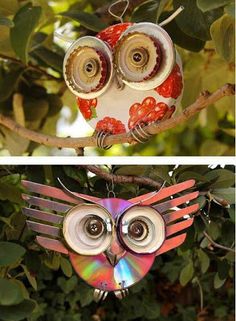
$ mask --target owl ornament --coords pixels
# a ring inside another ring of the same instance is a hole
[[[161,27],[172,19],[169,18],[158,25],[146,22],[140,23],[121,23],[113,25],[98,33],[96,37],[89,36],[81,37],[72,44],[66,53],[64,61],[64,76],[67,86],[76,97],[79,109],[85,119],[91,127],[95,129],[98,146],[104,148],[104,142],[105,136],[113,134],[121,134],[130,131],[135,141],[142,143],[150,136],[143,128],[150,123],[162,121],[171,117],[177,108],[183,94],[183,74],[181,60],[168,33]],[[184,8],[180,9],[170,17],[174,18]]]
[[[33,194],[22,194],[23,199],[30,205],[22,209],[27,218],[28,228],[37,233],[37,242],[44,248],[67,255],[76,273],[86,282],[94,288],[94,297],[96,301],[104,300],[109,292],[113,292],[117,298],[121,299],[127,295],[129,288],[144,278],[151,268],[156,257],[181,245],[187,236],[184,230],[191,226],[194,220],[191,215],[198,210],[199,205],[188,203],[197,198],[199,192],[187,192],[196,183],[193,179],[150,193],[126,200],[118,198],[102,198],[71,192],[62,183],[63,189],[48,186],[28,181],[22,181],[24,188]],[[183,196],[177,196],[181,192],[186,192]]]

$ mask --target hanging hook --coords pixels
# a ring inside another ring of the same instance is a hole
[[[119,0],[115,2],[109,6],[108,11],[110,14],[110,15],[119,20],[120,20],[121,23],[123,23],[123,17],[125,14],[129,6],[129,0]],[[116,15],[112,10],[112,8],[115,8],[113,7],[120,3],[123,3],[121,2],[126,2],[126,5],[123,11],[120,16]]]
[[[159,26],[163,27],[164,26],[170,22],[184,10],[184,6],[180,6],[173,14],[159,24]]]
[[[112,178],[111,176],[111,181],[109,184],[107,181],[106,186],[108,192],[107,194],[108,198],[112,198],[111,197],[115,198],[116,196],[115,192],[114,191],[114,179],[112,170],[111,168],[111,172]]]

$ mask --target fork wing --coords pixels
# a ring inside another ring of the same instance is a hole
[[[26,221],[28,228],[36,232],[41,235],[36,237],[38,243],[43,247],[47,249],[59,252],[64,254],[68,254],[68,250],[61,239],[62,235],[61,230],[64,217],[63,215],[74,206],[83,202],[83,200],[89,201],[95,203],[100,199],[98,198],[83,194],[75,193],[75,198],[62,190],[54,187],[49,186],[28,181],[22,181],[22,185],[30,192],[37,194],[37,196],[35,195],[22,194],[22,198],[31,206],[23,208],[22,211],[28,218]],[[46,199],[45,197],[50,197],[55,200]],[[30,207],[32,206],[37,207],[37,209]],[[41,221],[39,222],[35,221],[35,219]],[[55,214],[51,212],[57,212]]]

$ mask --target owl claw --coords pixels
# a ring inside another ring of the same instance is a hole
[[[115,291],[114,293],[117,298],[121,300],[122,299],[126,297],[129,293],[129,290],[127,289],[122,289],[124,290]]]
[[[142,127],[140,123],[139,123],[130,131],[132,132],[130,132],[135,141],[141,143],[146,143],[149,139],[151,136],[150,134],[146,132],[144,128]]]
[[[97,147],[101,148],[102,149],[107,150],[111,148],[113,146],[111,145],[105,145],[104,142],[107,136],[109,136],[109,134],[102,131],[98,131],[100,132],[95,132],[96,143]]]
[[[106,291],[101,290],[99,289],[95,289],[94,292],[94,301],[98,303],[99,302],[100,302],[104,301],[107,296],[108,292]]]

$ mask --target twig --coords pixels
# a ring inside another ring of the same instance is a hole
[[[44,70],[39,67],[32,64],[33,63],[28,63],[27,65],[22,62],[22,61],[12,57],[1,54],[0,55],[0,59],[11,61],[24,67],[27,69],[35,70],[36,71],[47,77],[47,78],[52,80],[61,81],[62,79],[63,78],[58,78],[48,73]]]
[[[161,188],[162,184],[152,179],[146,177],[130,176],[122,175],[118,175],[110,173],[103,171],[100,167],[92,165],[79,165],[79,166],[84,168],[93,173],[101,177],[107,181],[113,181],[114,184],[131,183],[133,183],[139,185],[146,185],[159,189]]]
[[[235,253],[235,250],[231,248],[224,246],[214,241],[207,233],[207,232],[204,231],[203,233],[205,237],[206,237],[213,247],[221,249]]]
[[[159,123],[153,123],[145,127],[144,130],[151,135],[156,135],[173,128],[185,122],[192,117],[208,106],[212,105],[212,104],[226,96],[230,96],[234,95],[235,91],[235,86],[232,84],[226,84],[221,88],[211,94],[207,91],[203,92],[197,100],[191,105],[185,109],[179,115]],[[10,118],[0,114],[0,124],[1,124],[16,133],[20,136],[43,145],[61,148],[71,148],[76,149],[86,147],[96,147],[96,138],[92,136],[91,137],[77,138],[65,138],[54,136],[46,135],[33,131],[21,126],[14,121]],[[130,144],[135,142],[130,132],[124,134],[114,135],[107,136],[103,143],[106,145],[111,145],[125,143],[130,143]]]

